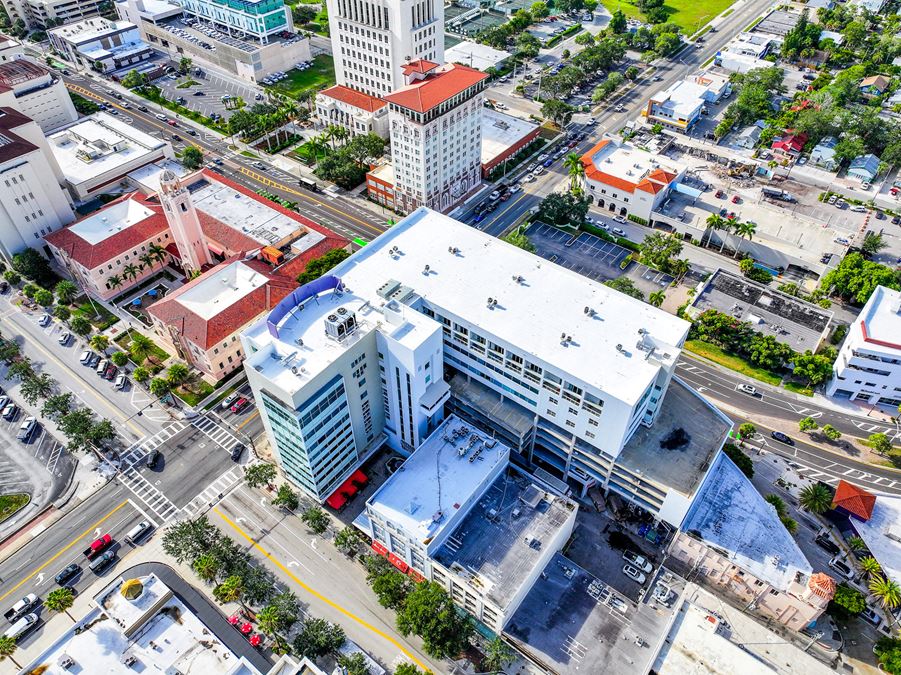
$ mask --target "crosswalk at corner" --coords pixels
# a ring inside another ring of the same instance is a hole
[[[131,446],[121,457],[121,465],[127,468],[133,466],[149,453],[152,450],[157,448],[176,435],[188,425],[181,421],[177,421],[169,424],[156,434],[148,438],[145,438]]]
[[[218,500],[236,485],[243,477],[244,472],[242,466],[236,466],[223,474],[190,502],[182,510],[184,517],[191,518],[210,504]]]
[[[153,513],[158,517],[161,524],[165,524],[176,517],[180,511],[166,496],[137,471],[132,466],[117,474],[118,479]]]
[[[232,448],[240,442],[224,425],[213,420],[209,413],[193,420],[191,424],[212,440],[226,451],[230,452]]]

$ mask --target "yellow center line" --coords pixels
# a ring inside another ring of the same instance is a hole
[[[302,588],[315,597],[377,635],[388,641],[395,646],[425,672],[429,672],[428,668],[397,640],[354,614],[337,603],[315,590],[292,573],[289,569],[262,547],[234,522],[221,512],[217,507],[212,510],[218,515],[233,529],[265,557]]]
[[[240,430],[254,419],[260,414],[258,408],[246,419],[240,424],[236,428],[235,426],[236,430]]]
[[[92,525],[82,533],[72,540],[63,548],[24,578],[10,590],[0,597],[1,602],[27,582],[39,574],[43,570],[77,543],[83,540],[90,535],[104,522],[128,503],[128,500],[124,500],[117,506]]]
[[[300,197],[302,201],[311,202],[319,206],[330,210],[344,217],[357,223],[377,236],[384,231],[331,205],[314,198],[304,193],[252,171],[238,163],[238,171],[246,175],[258,183],[279,189],[290,194]],[[112,101],[108,101],[94,92],[74,84],[67,83],[68,88],[76,92],[113,106],[127,113],[132,111]],[[164,131],[171,131],[172,127],[168,125],[163,125],[148,119],[141,118],[141,120]]]

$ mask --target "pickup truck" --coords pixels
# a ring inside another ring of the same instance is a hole
[[[15,603],[9,610],[4,613],[4,617],[8,622],[13,623],[26,614],[38,601],[38,597],[33,593],[27,595]]]
[[[90,546],[82,553],[88,560],[92,560],[102,553],[105,549],[109,547],[112,542],[112,538],[110,534],[105,534],[90,544]]]

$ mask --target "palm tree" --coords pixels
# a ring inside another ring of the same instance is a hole
[[[881,567],[877,560],[871,556],[867,556],[860,561],[861,568],[871,579],[882,572]]]
[[[130,279],[134,281],[138,275],[141,269],[135,265],[130,263],[123,268],[123,273],[125,277]]]
[[[291,122],[291,133],[297,135],[297,129],[295,125],[295,120],[299,112],[299,109],[296,103],[286,98],[284,100],[283,107],[287,120]]]
[[[351,134],[349,130],[342,126],[340,126],[335,129],[334,136],[336,140],[341,142],[341,145],[344,145]]]
[[[148,270],[152,270],[155,265],[156,260],[154,256],[148,252],[140,256],[140,260],[143,266],[147,268]]]
[[[702,244],[705,244],[705,239],[709,241],[709,234],[710,230],[721,230],[725,221],[722,216],[716,213],[709,215],[706,221],[707,228],[702,239]]]
[[[44,605],[49,609],[58,613],[64,611],[74,623],[76,620],[68,611],[74,603],[74,595],[70,587],[61,587],[50,592],[44,600]]]
[[[178,386],[184,383],[190,375],[190,370],[185,364],[179,363],[174,363],[168,368],[167,379],[172,386]]]
[[[734,225],[735,233],[737,233],[743,240],[746,236],[750,242],[756,232],[756,224],[749,221],[747,222],[739,222]],[[740,245],[735,247],[737,248],[733,257],[736,258],[740,248]]]
[[[809,512],[818,514],[826,512],[831,508],[832,502],[832,495],[829,489],[824,485],[820,483],[814,483],[806,487],[801,491],[799,499],[801,506]]]
[[[308,146],[313,153],[314,161],[318,161],[320,152],[324,152],[327,147],[327,141],[324,134],[315,136],[309,139]]]
[[[107,278],[107,282],[113,290],[122,286],[124,282],[123,278],[118,275],[114,274]]]
[[[718,231],[728,233],[734,229],[734,223],[731,221],[722,217],[717,214],[712,214],[707,220],[706,222],[709,228]],[[721,235],[721,244],[720,253],[722,253],[725,245],[726,237]]]
[[[17,669],[20,669],[21,667],[12,656],[15,652],[17,648],[16,639],[2,635],[0,638],[0,661],[4,661],[8,656]]]
[[[665,293],[661,289],[650,294],[648,298],[649,303],[658,308],[662,305],[665,299]]]
[[[168,253],[165,248],[157,244],[151,244],[149,247],[148,252],[156,261],[162,265],[168,258]]]
[[[236,601],[240,603],[243,599],[244,591],[243,579],[237,575],[232,575],[226,579],[218,586],[214,589],[213,593],[217,600],[223,603]]]
[[[874,576],[869,583],[869,588],[871,592],[880,602],[883,608],[894,609],[901,605],[901,586],[896,582],[882,576]]]
[[[278,630],[281,621],[281,617],[277,607],[268,605],[257,613],[257,621],[261,632],[270,637],[274,637]]]
[[[567,171],[570,178],[570,192],[575,195],[579,195],[582,191],[581,184],[581,180],[585,173],[583,163],[580,155],[576,153],[568,153],[564,160],[563,166]]]
[[[848,546],[854,551],[861,551],[867,549],[866,544],[863,539],[857,536],[850,536],[847,541]]]
[[[131,339],[128,349],[136,363],[141,364],[152,356],[153,352],[154,344],[149,338],[139,333],[132,333]]]
[[[330,146],[334,150],[335,148],[334,141],[336,138],[336,130],[340,128],[336,125],[330,124],[325,128],[323,135]]]
[[[195,559],[191,566],[195,573],[205,582],[210,583],[216,579],[220,570],[220,563],[217,557],[211,553],[206,553]]]
[[[70,304],[74,299],[78,293],[78,287],[71,281],[63,279],[57,283],[54,289],[55,294],[58,299],[60,304]]]

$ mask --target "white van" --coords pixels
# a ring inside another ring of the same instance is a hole
[[[147,521],[142,521],[126,533],[125,540],[133,545],[145,537],[152,529],[152,525]]]
[[[38,621],[38,616],[33,613],[24,616],[18,620],[4,633],[4,637],[10,638],[14,640],[18,639],[21,636],[36,625]]]

